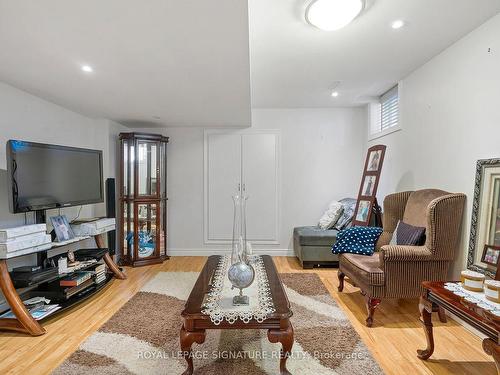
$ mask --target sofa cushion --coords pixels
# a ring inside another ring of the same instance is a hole
[[[298,227],[294,228],[294,236],[297,236],[300,245],[309,246],[327,246],[329,249],[336,241],[338,231],[333,229],[328,230],[324,230],[319,228],[315,226],[308,226],[304,227]]]
[[[319,220],[318,227],[325,230],[327,229],[331,229],[335,224],[341,215],[344,209],[342,203],[335,201],[330,203],[328,208]]]
[[[410,196],[407,202],[403,217],[403,221],[408,224],[419,227],[427,227],[427,214],[429,205],[433,200],[449,193],[441,190],[435,189],[423,189],[425,190],[414,191]]]
[[[368,285],[383,286],[384,284],[384,272],[380,267],[380,253],[377,252],[370,256],[347,253],[340,255],[340,269],[350,277],[352,277],[357,282]]]
[[[356,204],[357,200],[353,198],[344,198],[339,201],[343,206],[343,211],[342,213],[333,227],[333,228],[338,230],[342,230],[348,227],[351,222],[353,218]]]

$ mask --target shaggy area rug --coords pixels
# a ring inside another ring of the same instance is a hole
[[[86,374],[182,374],[186,367],[184,359],[180,356],[179,335],[181,324],[180,313],[197,277],[197,273],[185,272],[162,272],[149,282],[108,321],[82,344],[53,374],[59,375]],[[339,374],[384,374],[343,312],[334,301],[317,274],[280,274],[294,314],[291,319],[294,330],[294,343],[292,357],[287,360],[287,368],[293,375],[312,374],[316,375]],[[280,344],[270,344],[264,330],[208,330],[205,343],[201,345],[193,344],[195,374],[279,374],[279,358]]]

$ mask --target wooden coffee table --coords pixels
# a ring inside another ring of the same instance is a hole
[[[440,308],[447,310],[486,336],[482,343],[483,348],[485,352],[493,357],[499,374],[500,374],[500,318],[495,316],[488,311],[472,303],[444,288],[445,282],[434,282],[426,281],[421,284],[425,289],[425,293],[420,299],[419,307],[423,326],[427,341],[427,347],[422,350],[418,350],[417,354],[420,359],[426,360],[434,353],[434,347],[432,313]]]
[[[193,373],[193,360],[191,347],[194,342],[201,344],[205,341],[206,329],[268,329],[268,338],[271,343],[282,343],[280,362],[280,374],[290,374],[286,368],[286,361],[290,354],[294,342],[292,326],[289,319],[292,315],[289,302],[285,293],[281,280],[271,257],[266,255],[262,256],[274,305],[276,311],[269,315],[267,319],[260,323],[255,320],[245,323],[239,320],[231,325],[225,320],[218,325],[213,324],[209,316],[201,313],[206,294],[210,291],[212,278],[221,256],[210,256],[207,261],[196,282],[181,314],[183,321],[183,325],[180,331],[180,346],[188,365],[184,375],[189,375]]]

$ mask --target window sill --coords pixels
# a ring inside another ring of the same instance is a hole
[[[370,134],[368,137],[368,141],[370,141],[387,136],[388,135],[399,131],[402,130],[401,126],[397,126],[390,128],[378,133]]]

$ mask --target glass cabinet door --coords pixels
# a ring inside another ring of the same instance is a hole
[[[123,232],[123,253],[127,258],[132,258],[134,254],[134,215],[133,204],[129,202],[122,202],[123,218],[122,228]]]
[[[137,244],[137,252],[138,258],[145,258],[157,255],[157,240],[159,216],[159,203],[136,203],[137,215],[137,229],[138,233]]]
[[[158,164],[159,154],[159,146],[157,142],[154,142],[142,140],[137,140],[137,152],[138,194],[140,196],[157,196],[158,194],[159,186],[157,186],[158,180],[158,172],[159,168]]]

